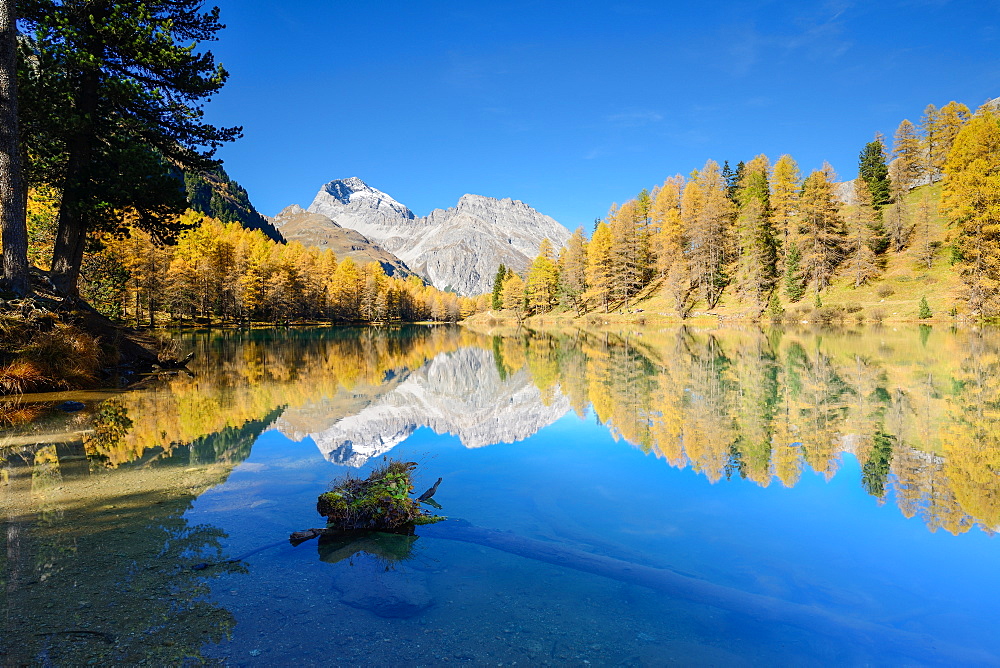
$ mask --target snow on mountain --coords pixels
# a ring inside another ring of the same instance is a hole
[[[493,198],[469,194],[462,196],[455,207],[434,210],[426,217],[418,218],[406,207],[385,193],[369,186],[356,177],[328,182],[320,189],[307,211],[328,217],[343,227],[353,229],[403,261],[411,269],[440,289],[451,289],[461,294],[472,295],[490,291],[497,268],[501,263],[519,272],[524,271],[538,252],[542,240],[547,237],[557,249],[569,239],[570,232],[556,221],[518,200]]]

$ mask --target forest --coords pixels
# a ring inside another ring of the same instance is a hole
[[[166,321],[289,322],[293,320],[382,322],[396,320],[454,321],[471,312],[475,303],[412,280],[408,282],[388,277],[379,265],[357,266],[349,258],[339,262],[332,253],[283,243],[271,224],[250,207],[246,192],[228,178],[214,152],[242,135],[239,127],[219,127],[203,122],[203,105],[224,86],[229,73],[198,45],[211,41],[222,28],[217,7],[205,10],[197,0],[133,3],[37,0],[2,4],[0,46],[0,184],[3,200],[0,217],[3,269],[0,285],[8,299],[41,290],[90,305],[111,318],[154,326]]]
[[[545,243],[527,270],[520,274],[500,266],[491,296],[464,298],[387,276],[377,265],[362,267],[320,251],[282,242],[273,227],[250,207],[247,195],[222,172],[216,149],[240,137],[241,127],[219,127],[203,122],[203,105],[223,88],[229,75],[202,46],[223,28],[216,8],[205,12],[196,0],[121,5],[108,2],[34,0],[4,7],[0,123],[0,177],[4,199],[0,219],[5,295],[24,295],[32,291],[29,266],[39,268],[58,295],[85,301],[110,317],[151,325],[168,322],[381,322],[397,320],[455,321],[487,309],[509,309],[518,319],[536,314],[632,311],[637,300],[657,299],[644,305],[683,318],[723,306],[740,319],[778,318],[798,305],[819,309],[831,298],[861,319],[882,320],[880,307],[864,309],[831,287],[863,291],[884,281],[895,259],[905,257],[909,273],[956,288],[925,284],[914,318],[946,314],[989,319],[1000,313],[1000,249],[995,222],[1000,214],[1000,121],[994,101],[973,112],[964,104],[928,105],[918,124],[902,120],[889,147],[880,134],[861,148],[856,179],[840,184],[830,164],[803,176],[794,158],[786,153],[773,162],[762,154],[732,167],[710,160],[687,176],[677,175],[610,210],[588,234],[579,228],[562,250]]]
[[[788,307],[800,304],[820,310],[836,281],[841,289],[833,300],[848,302],[848,312],[861,313],[852,292],[876,286],[881,298],[894,292],[883,283],[887,265],[897,265],[901,282],[919,276],[932,283],[941,279],[957,283],[950,314],[986,320],[1000,314],[1000,125],[996,100],[972,113],[967,106],[953,101],[940,108],[929,104],[918,126],[904,119],[895,131],[891,151],[879,134],[859,152],[858,178],[841,184],[829,163],[804,177],[792,155],[782,155],[773,164],[764,154],[732,167],[710,160],[687,177],[677,175],[612,209],[596,222],[589,239],[581,227],[561,250],[545,244],[524,277],[501,267],[495,278],[492,307],[510,309],[519,318],[561,310],[579,315],[589,312],[631,311],[637,302],[659,294],[661,307],[685,319],[697,308],[710,312],[724,303],[741,319],[780,318]],[[912,308],[912,319],[931,317],[932,312],[925,296]],[[873,309],[858,319],[882,320],[882,309]],[[939,284],[925,289],[944,305]],[[947,267],[934,276],[928,275],[934,267]]]

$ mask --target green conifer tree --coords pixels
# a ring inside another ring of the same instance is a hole
[[[494,310],[499,310],[503,308],[503,296],[502,298],[503,283],[507,275],[507,269],[504,264],[501,263],[498,268],[495,278],[492,293],[492,300],[491,305]]]
[[[241,128],[218,128],[204,122],[201,104],[222,88],[228,76],[209,51],[198,51],[199,44],[213,39],[222,28],[217,7],[203,12],[201,0],[147,0],[125,3],[112,0],[28,0],[18,5],[19,19],[26,32],[20,45],[30,68],[24,68],[22,118],[25,122],[27,153],[33,160],[30,171],[62,186],[52,268],[53,284],[67,296],[76,296],[88,230],[119,229],[123,210],[133,214],[137,224],[165,237],[177,231],[169,224],[187,205],[173,167],[198,172],[218,166],[212,155],[217,147],[240,136]]]
[[[797,243],[793,241],[789,244],[786,255],[784,280],[785,284],[785,293],[788,297],[790,301],[795,302],[802,298],[805,292],[805,281],[804,276],[801,270],[801,253]]]
[[[875,140],[866,144],[859,156],[859,178],[863,179],[867,184],[872,197],[872,206],[879,212],[884,206],[890,202],[891,187],[886,159],[886,150],[880,135],[877,135]]]
[[[926,299],[926,296],[922,296],[921,300],[919,304],[919,313],[918,315],[919,319],[926,319],[931,318],[933,314]]]

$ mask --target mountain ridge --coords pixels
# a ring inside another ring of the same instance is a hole
[[[355,230],[386,251],[395,255],[412,270],[436,287],[467,295],[489,293],[498,266],[502,264],[518,272],[524,272],[537,254],[543,239],[547,237],[555,248],[561,247],[571,235],[568,229],[524,202],[510,198],[499,199],[475,194],[464,194],[454,207],[433,209],[426,217],[418,217],[406,206],[357,177],[332,180],[323,185],[306,211],[325,216],[341,227]]]
[[[333,251],[340,262],[349,257],[358,264],[364,264],[371,261],[378,262],[388,276],[406,278],[415,274],[402,260],[372,242],[361,233],[353,229],[343,227],[323,214],[306,211],[296,203],[285,208],[272,219],[273,224],[287,241],[296,241],[307,246],[312,246]]]

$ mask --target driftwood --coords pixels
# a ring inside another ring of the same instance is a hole
[[[289,541],[293,546],[320,536],[325,534],[328,530],[320,528],[312,528],[306,530],[293,532],[289,537]]]
[[[447,520],[420,527],[419,536],[458,541],[485,546],[519,556],[660,591],[673,597],[753,617],[757,621],[789,625],[877,651],[924,661],[931,659],[951,664],[972,665],[997,665],[1000,658],[989,652],[938,641],[932,637],[837,613],[815,606],[791,602],[765,595],[748,592],[684,575],[669,569],[650,566],[583,551],[566,545],[533,539],[506,532],[476,527],[463,520]],[[310,539],[340,532],[327,529],[314,528],[291,534],[289,540],[295,545]]]
[[[433,497],[435,493],[443,478],[439,477],[432,487],[419,496],[417,500],[421,502],[427,501]]]
[[[194,357],[196,353],[190,352],[183,359],[166,358],[158,359],[156,365],[161,369],[168,370],[185,369],[187,365]]]
[[[830,612],[819,607],[790,602],[764,595],[747,592],[680,574],[669,569],[652,567],[586,552],[564,545],[527,538],[511,533],[476,527],[462,520],[447,520],[420,528],[420,536],[466,542],[489,547],[516,555],[661,591],[674,597],[751,616],[760,621],[785,624],[839,639],[850,638],[852,642],[924,661],[931,657],[954,664],[997,664],[1000,658],[987,652],[938,642],[932,637]]]

